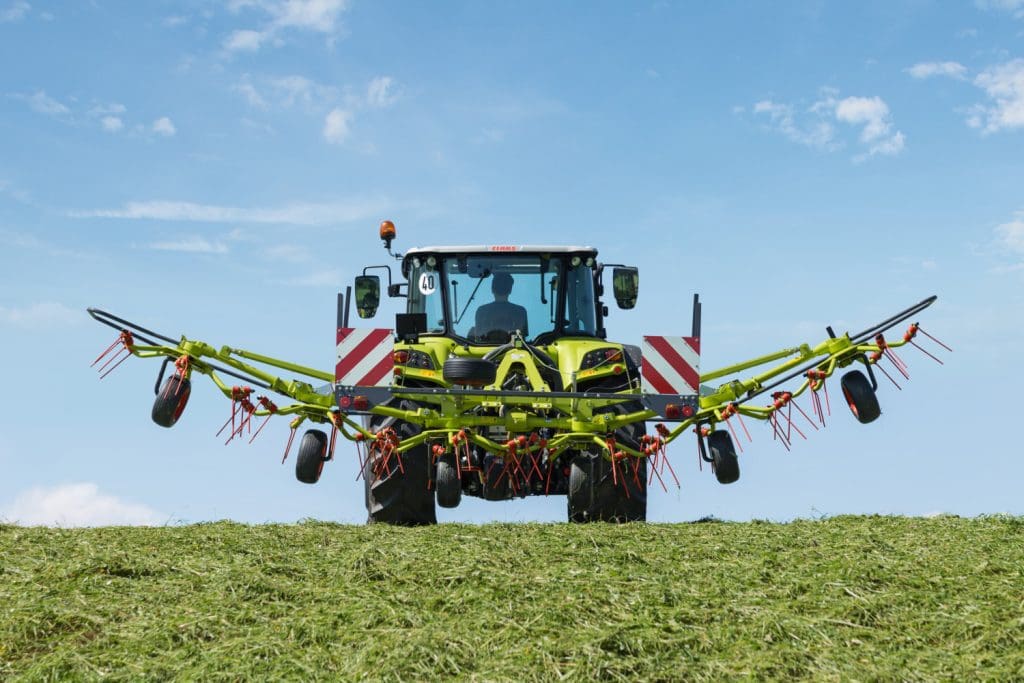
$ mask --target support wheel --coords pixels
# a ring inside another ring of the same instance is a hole
[[[407,526],[436,524],[435,493],[429,486],[431,464],[428,445],[422,444],[399,454],[393,454],[387,467],[378,467],[379,463],[374,458],[368,457],[363,471],[365,498],[369,523],[384,523]],[[420,427],[392,417],[372,416],[368,429],[375,433],[387,427],[392,427],[403,441],[416,435],[421,431]],[[384,405],[396,408],[413,411],[419,407],[414,401],[393,399]],[[397,465],[401,458],[401,468]]]
[[[841,382],[843,394],[851,411],[858,421],[864,424],[870,423],[879,417],[881,413],[879,404],[875,392],[866,376],[860,370],[853,370],[843,375]]]
[[[722,484],[728,484],[733,483],[739,479],[740,473],[737,455],[729,432],[722,430],[716,430],[709,435],[707,441],[712,461],[712,467],[717,480]]]
[[[435,484],[437,504],[444,508],[456,508],[461,501],[462,491],[462,485],[455,462],[455,456],[451,454],[444,454],[438,460],[436,466]]]
[[[162,427],[169,428],[174,426],[184,411],[190,395],[190,380],[173,374],[164,383],[156,397],[153,406],[151,415],[153,422]]]
[[[311,429],[305,432],[301,440],[296,461],[295,475],[299,482],[309,484],[314,484],[318,482],[327,457],[328,439],[327,434],[320,430]]]

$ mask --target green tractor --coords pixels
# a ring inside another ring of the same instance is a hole
[[[816,429],[826,423],[827,381],[836,369],[860,362],[865,370],[849,370],[840,379],[843,398],[858,421],[868,423],[880,416],[874,369],[883,358],[905,375],[905,365],[893,350],[926,335],[915,322],[899,340],[887,341],[882,332],[916,315],[936,299],[929,298],[856,335],[833,333],[817,346],[801,345],[712,372],[699,373],[701,304],[695,294],[689,336],[644,336],[641,347],[606,340],[606,281],[619,308],[632,309],[638,297],[638,268],[599,263],[597,249],[580,246],[450,246],[409,249],[404,255],[391,252],[395,225],[385,220],[379,233],[389,254],[400,263],[400,282],[389,265],[367,267],[338,303],[337,354],[334,374],[239,349],[161,335],[105,312],[90,308],[93,318],[120,331],[120,336],[95,363],[105,376],[129,355],[163,358],[151,417],[159,426],[173,427],[186,407],[194,373],[207,375],[232,402],[228,441],[258,432],[275,415],[292,416],[287,456],[300,425],[307,421],[325,426],[306,430],[299,443],[295,467],[298,480],[317,484],[340,435],[356,444],[369,521],[405,525],[435,524],[437,507],[456,508],[465,495],[496,501],[539,495],[565,495],[569,521],[645,521],[649,485],[679,484],[665,447],[684,433],[695,433],[701,456],[723,485],[739,479],[736,422],[749,437],[743,416],[771,421],[773,436],[788,448],[802,415]],[[383,294],[406,299],[405,309],[388,328],[349,327],[352,302],[360,319],[375,317]],[[738,372],[777,362],[753,378],[734,378]],[[813,418],[794,401],[804,393],[811,397]],[[270,397],[275,394],[292,400],[280,408]],[[768,405],[752,404],[752,398],[771,395]],[[291,380],[277,376],[282,369],[298,377]],[[386,287],[373,270],[387,273]],[[734,376],[718,387],[707,383]],[[174,372],[163,378],[171,361]]]

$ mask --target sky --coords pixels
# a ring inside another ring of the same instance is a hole
[[[766,424],[747,422],[753,437],[740,456],[741,481],[724,487],[697,464],[693,439],[680,439],[669,450],[682,488],[651,491],[649,520],[678,522],[703,518],[785,520],[847,514],[1024,514],[1018,435],[1024,304],[1024,0],[830,2],[374,2],[335,0],[201,0],[168,2],[0,0],[0,343],[6,387],[0,399],[0,518],[32,525],[174,524],[226,519],[255,523],[319,519],[361,524],[366,519],[353,448],[344,442],[317,486],[300,485],[282,459],[288,422],[272,421],[252,446],[213,437],[231,410],[211,384],[197,381],[186,414],[172,431],[149,421],[158,362],[132,358],[102,381],[90,364],[116,333],[91,321],[84,309],[98,306],[157,331],[258,352],[329,370],[333,361],[335,295],[366,266],[389,262],[375,233],[381,219],[396,222],[398,250],[435,244],[554,243],[593,245],[605,261],[640,267],[640,303],[608,320],[610,338],[637,345],[642,334],[687,334],[693,292],[705,302],[701,365],[707,370],[825,337],[825,326],[854,333],[934,293],[939,301],[919,318],[922,327],[954,349],[940,366],[913,349],[903,353],[912,377],[898,389],[882,378],[880,420],[863,427],[834,400],[827,428],[784,450]],[[557,521],[565,519],[564,497],[492,503],[471,499],[438,515],[442,521]],[[398,307],[386,300],[375,323],[386,326]]]

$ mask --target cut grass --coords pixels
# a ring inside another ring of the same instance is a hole
[[[428,528],[355,527],[321,523],[255,526],[222,523],[162,528],[41,529],[0,526],[0,679],[44,680],[69,678],[298,679],[659,680],[741,678],[864,680],[887,679],[1024,679],[1024,520],[1017,518],[935,518],[843,517],[821,521],[639,525],[444,525]]]

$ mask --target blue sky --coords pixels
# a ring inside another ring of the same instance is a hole
[[[880,390],[883,417],[866,428],[836,409],[827,429],[785,452],[761,423],[741,458],[742,479],[725,488],[697,468],[692,442],[679,440],[671,452],[683,489],[651,495],[650,519],[677,522],[701,517],[785,519],[846,513],[925,514],[1023,513],[1015,396],[1024,344],[1024,2],[706,3],[434,3],[285,0],[48,3],[41,0],[0,0],[0,333],[7,385],[0,414],[0,517],[38,523],[178,523],[227,518],[251,522],[318,518],[360,523],[365,517],[352,449],[344,444],[317,487],[301,486],[280,459],[289,428],[273,422],[252,447],[213,438],[230,407],[209,385],[197,386],[185,418],[170,432],[148,421],[157,363],[132,359],[102,382],[88,365],[114,336],[85,316],[86,306],[99,306],[158,330],[331,368],[335,293],[365,266],[386,261],[375,228],[386,217],[398,224],[398,248],[451,243],[586,243],[600,248],[603,259],[641,268],[641,303],[610,320],[611,337],[637,344],[641,335],[687,333],[691,292],[701,291],[704,304],[703,362],[708,369],[823,336],[826,324],[854,332],[932,293],[940,297],[921,324],[955,349],[942,368],[915,351],[908,352],[912,382]],[[495,504],[469,500],[442,520],[562,520],[564,498]]]

